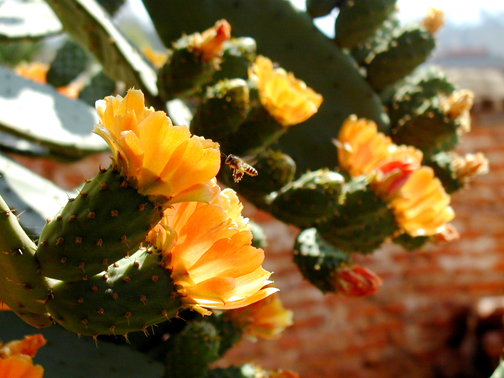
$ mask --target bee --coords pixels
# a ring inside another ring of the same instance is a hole
[[[242,179],[245,173],[250,176],[258,176],[258,171],[254,167],[247,163],[241,158],[235,155],[230,154],[226,156],[225,162],[233,171],[233,178],[236,184]]]

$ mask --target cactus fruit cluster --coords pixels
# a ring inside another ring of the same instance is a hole
[[[452,240],[458,234],[449,223],[454,215],[449,196],[489,169],[483,154],[459,156],[453,151],[459,139],[470,130],[471,92],[457,89],[440,70],[419,68],[435,48],[435,32],[442,23],[442,13],[432,9],[422,22],[403,26],[397,19],[396,0],[307,0],[307,12],[298,11],[286,0],[143,1],[166,50],[155,52],[148,46],[134,46],[116,27],[111,17],[121,5],[121,1],[72,0],[46,1],[55,14],[49,17],[45,34],[26,21],[23,36],[18,29],[1,31],[0,48],[4,49],[8,38],[29,42],[34,49],[44,37],[61,32],[64,41],[48,65],[22,64],[13,70],[0,68],[6,83],[0,91],[1,152],[69,162],[107,149],[101,139],[87,135],[93,126],[112,151],[112,163],[71,193],[65,206],[42,207],[39,203],[67,195],[41,178],[32,178],[8,158],[0,157],[0,192],[9,203],[0,198],[0,301],[27,323],[42,330],[54,323],[60,342],[74,333],[110,342],[110,348],[124,348],[114,337],[123,334],[136,354],[155,359],[165,377],[295,377],[295,372],[267,371],[250,365],[212,370],[211,365],[245,335],[272,337],[291,324],[293,315],[278,302],[267,271],[262,268],[264,231],[241,216],[242,206],[235,192],[262,210],[300,230],[292,255],[303,276],[321,291],[357,296],[376,294],[382,282],[371,270],[353,263],[351,253],[372,253],[388,240],[413,250],[427,243]],[[313,20],[338,9],[334,40],[314,28]],[[190,126],[175,126],[165,112],[174,120],[189,112]],[[37,216],[16,216],[15,208]],[[20,59],[13,59],[3,63],[15,67]],[[43,226],[34,223],[51,215]],[[25,46],[17,49],[28,59]],[[221,190],[216,181],[231,188]]]

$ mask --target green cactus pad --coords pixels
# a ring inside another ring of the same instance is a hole
[[[367,78],[372,87],[377,90],[382,90],[388,86],[405,77],[409,74],[429,57],[435,46],[435,40],[432,34],[417,27],[405,27],[392,37],[384,50],[376,53],[367,66]]]
[[[10,307],[13,311],[27,323],[38,328],[45,328],[53,323],[44,306],[50,292],[50,282],[40,274],[35,256],[35,245],[22,229],[15,215],[9,208],[1,196],[0,199],[0,285],[0,300]]]
[[[107,75],[116,80],[125,82],[127,88],[132,87],[141,89],[148,104],[158,109],[163,109],[165,104],[158,96],[156,72],[137,50],[122,34],[112,21],[108,13],[94,0],[47,0],[48,4],[61,21],[65,30],[76,41],[88,51],[95,56],[102,66]]]
[[[413,118],[425,102],[440,94],[449,95],[455,90],[455,86],[451,83],[445,74],[438,67],[430,67],[426,69],[417,71],[395,86],[391,88],[394,92],[390,101],[384,101],[387,105],[389,109],[389,115],[391,119],[392,128],[404,121],[406,117]]]
[[[324,293],[336,291],[333,282],[332,283],[334,272],[339,268],[353,264],[348,254],[338,250],[322,238],[315,228],[310,228],[302,231],[298,236],[295,244],[293,253],[294,261],[298,266],[304,278],[306,279]]]
[[[332,218],[341,200],[341,196],[344,179],[341,174],[325,169],[312,172],[307,172],[297,180],[288,185],[281,190],[274,199],[271,204],[271,214],[280,220],[301,227],[309,227],[319,222]]]
[[[342,0],[306,0],[305,4],[306,6],[306,11],[310,16],[314,18],[321,17],[325,16],[331,13],[331,12],[335,7],[339,6]]]
[[[257,47],[254,39],[249,37],[241,37],[239,38],[232,38],[228,41],[224,42],[223,47],[223,52],[222,61],[220,65],[220,69],[214,73],[211,82],[216,83],[221,80],[235,78],[248,79],[248,70],[251,63],[255,60]]]
[[[225,150],[229,136],[237,131],[240,126],[245,120],[250,109],[249,90],[246,81],[239,79],[234,79],[230,80],[224,80],[207,89],[205,100],[197,109],[191,122],[191,132],[197,135],[203,136],[221,144],[221,149]]]
[[[375,32],[394,11],[396,0],[346,0],[340,7],[340,11],[337,18],[335,27],[336,31],[335,39],[336,43],[339,47],[352,49],[359,44],[364,42],[375,33]]]
[[[250,231],[251,231],[253,235],[252,246],[257,248],[261,248],[264,249],[267,245],[267,238],[263,228],[257,223],[252,221],[249,221],[250,227],[251,227]]]
[[[442,183],[446,193],[450,194],[464,187],[464,185],[458,178],[455,171],[453,170],[452,163],[455,155],[445,152],[441,152],[429,157],[428,159],[424,159],[423,164],[430,167],[434,170],[435,175]]]
[[[364,42],[357,45],[351,51],[352,56],[361,67],[369,63],[372,58],[376,53],[385,49],[388,42],[391,38],[393,33],[400,28],[400,22],[396,13],[392,13],[375,32],[373,36],[372,36]]]
[[[62,25],[46,3],[40,1],[34,2],[15,2],[8,2],[2,3],[1,8],[2,17],[5,21],[0,22],[0,40],[8,39],[11,42],[16,40],[39,39],[52,35],[58,34],[62,32]]]
[[[51,63],[50,67],[47,73],[47,83],[57,88],[65,86],[69,84],[80,74],[83,72],[86,67],[88,60],[87,54],[78,44],[68,39],[57,52],[55,57]]]
[[[336,216],[324,222],[321,222],[316,226],[322,237],[336,248],[346,252],[370,253],[379,247],[386,239],[390,237],[398,230],[392,210],[369,189],[366,177],[358,177],[353,179],[345,185],[343,189],[345,200],[335,210]]]
[[[161,210],[147,198],[125,183],[124,179],[111,165],[107,170],[103,170],[83,187],[76,199],[71,199],[56,217],[45,225],[40,237],[37,256],[42,274],[54,278],[64,280],[78,280],[91,277],[100,272],[106,270],[109,265],[137,250],[139,244],[143,242],[150,228],[161,219]]]
[[[79,93],[79,99],[92,106],[95,106],[96,99],[101,99],[107,96],[114,94],[116,87],[116,82],[109,77],[101,70],[99,73],[92,77],[90,83],[83,88]]]
[[[168,48],[182,32],[190,33],[203,30],[214,25],[217,20],[224,18],[231,24],[233,36],[253,37],[257,41],[258,53],[266,56],[294,75],[323,96],[324,100],[317,114],[305,122],[294,126],[280,138],[278,149],[292,157],[297,164],[299,173],[324,167],[332,167],[337,159],[337,153],[330,139],[337,137],[339,127],[350,114],[374,120],[379,125],[380,131],[387,132],[388,121],[379,98],[356,68],[354,61],[336,47],[334,43],[319,31],[313,24],[312,20],[307,14],[296,9],[289,1],[281,0],[218,0],[212,1],[190,0],[168,0],[164,1],[144,0],[144,4],[151,17],[160,37]],[[238,151],[228,153],[241,155]]]
[[[224,311],[215,311],[212,315],[204,319],[207,322],[214,326],[218,333],[219,339],[219,344],[218,355],[221,359],[231,347],[241,340],[243,336],[242,330],[234,325],[231,321],[227,320],[226,314],[227,316],[228,312]]]
[[[98,136],[90,133],[93,124],[99,122],[95,109],[79,101],[72,100],[59,94],[52,86],[42,85],[23,78],[4,68],[0,67],[0,75],[2,79],[2,86],[0,86],[0,130],[36,143],[47,149],[61,159],[78,160],[92,153],[104,152],[108,149],[107,144]]]
[[[452,150],[458,142],[459,138],[457,131],[459,127],[459,122],[453,120],[448,116],[444,114],[440,106],[438,98],[434,98],[430,101],[426,101],[421,108],[417,109],[417,114],[412,117],[405,117],[402,121],[395,125],[391,132],[391,137],[394,142],[399,145],[403,144],[413,146],[421,150],[426,158],[438,152]]]
[[[159,264],[159,255],[143,251],[139,251],[127,259],[122,259],[109,267],[107,273],[99,274],[88,279],[72,282],[62,282],[53,286],[52,297],[46,305],[53,318],[66,329],[77,334],[95,336],[100,334],[119,335],[141,330],[148,334],[148,327],[169,319],[175,316],[180,307],[180,300],[172,295],[174,288],[170,276],[170,272]]]
[[[210,364],[218,358],[219,344],[219,337],[218,332],[214,326],[210,323],[205,321],[194,321],[187,324],[182,332],[173,337],[173,347],[165,356],[165,378],[199,378],[204,377],[208,370]]]
[[[101,378],[150,377],[160,377],[163,371],[163,365],[143,353],[133,350],[125,345],[116,345],[103,341],[101,337],[96,340],[85,337],[78,338],[75,334],[69,332],[61,327],[56,325],[40,331],[28,325],[19,319],[15,314],[6,311],[1,314],[2,329],[0,342],[5,342],[22,339],[26,335],[42,334],[47,341],[46,345],[39,349],[33,360],[34,364],[40,364],[44,369],[44,378],[82,378],[86,377]],[[142,333],[142,338],[147,339]]]

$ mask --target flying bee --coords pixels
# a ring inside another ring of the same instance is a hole
[[[233,171],[233,178],[236,184],[242,179],[245,173],[250,176],[258,176],[258,171],[254,167],[247,163],[241,158],[235,155],[230,154],[226,156],[225,162]]]

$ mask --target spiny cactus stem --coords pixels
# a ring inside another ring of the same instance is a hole
[[[39,328],[43,328],[51,325],[52,321],[46,312],[44,304],[50,290],[50,282],[38,272],[38,266],[35,256],[35,245],[21,227],[17,218],[0,195],[0,300],[8,306],[19,316],[29,324]]]

